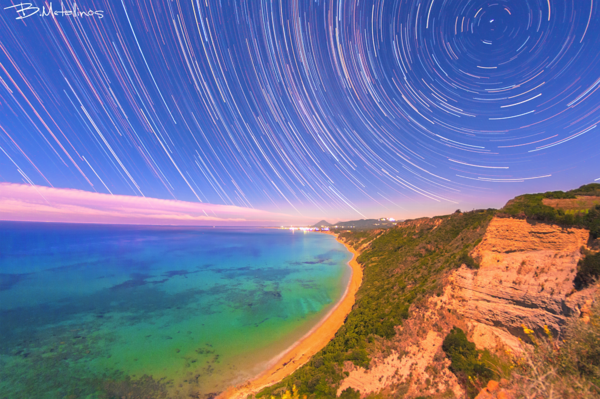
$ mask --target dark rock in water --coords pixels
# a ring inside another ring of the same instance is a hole
[[[321,264],[325,262],[324,258],[316,261],[306,261],[301,263],[304,264],[312,264],[310,265],[317,264]]]
[[[268,320],[270,318],[266,318],[261,321],[257,323],[255,323],[255,327],[257,327],[261,324]]]
[[[110,288],[111,291],[126,289],[139,287],[148,284],[146,280],[152,277],[151,275],[139,273],[132,273],[130,276],[131,279],[124,282],[116,285]]]
[[[16,284],[23,280],[27,277],[27,274],[10,274],[0,273],[0,291],[5,291],[10,289]]]
[[[148,283],[146,281],[142,279],[143,280],[128,280],[120,284],[114,286],[109,289],[115,291],[116,290],[133,288],[145,285]]]
[[[134,398],[147,398],[151,399],[166,398],[167,394],[166,384],[155,380],[150,376],[144,375],[138,379],[133,379],[129,376],[125,377],[125,379],[111,380],[106,380],[100,383],[100,388],[107,397],[111,397],[119,398],[123,397]]]
[[[268,291],[267,294],[276,298],[282,298],[282,295],[280,291]]]
[[[198,273],[200,271],[193,271],[191,272],[187,270],[177,270],[173,271],[168,271],[162,275],[166,276],[170,278],[176,276],[182,276],[186,278],[187,278],[187,275],[190,274]]]

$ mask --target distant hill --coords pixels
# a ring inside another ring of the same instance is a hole
[[[325,220],[322,220],[310,227],[318,228],[321,227],[328,227],[333,225]]]
[[[363,219],[344,222],[339,222],[332,226],[335,228],[365,229],[384,228],[392,227],[396,225],[397,221],[391,221],[385,218],[379,219]]]

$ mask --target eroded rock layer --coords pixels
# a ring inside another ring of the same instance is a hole
[[[546,325],[556,332],[560,331],[569,316],[579,315],[582,307],[590,295],[588,291],[574,291],[573,282],[581,255],[580,248],[586,245],[590,236],[587,230],[575,228],[562,228],[558,226],[543,224],[531,224],[524,220],[504,218],[493,218],[481,242],[470,254],[481,264],[478,270],[469,269],[464,266],[453,273],[445,296],[451,303],[454,309],[472,322],[475,338],[479,337],[479,346],[494,346],[498,340],[510,347],[517,349],[518,342],[515,338],[523,335],[523,325],[539,331]]]

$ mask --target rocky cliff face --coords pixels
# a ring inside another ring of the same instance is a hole
[[[411,308],[411,315],[402,327],[397,327],[397,335],[392,341],[381,343],[384,348],[366,370],[347,362],[344,369],[349,373],[338,390],[338,396],[347,388],[357,389],[363,396],[375,392],[383,392],[384,396],[405,395],[409,397],[428,395],[463,397],[464,393],[455,376],[448,368],[450,363],[442,349],[443,338],[454,325],[467,331],[471,340],[481,349],[522,351],[522,347],[518,337],[524,337],[522,325],[542,333],[545,324],[555,332],[559,332],[570,316],[583,316],[593,297],[592,289],[576,291],[573,284],[581,254],[580,249],[589,242],[588,230],[543,224],[531,224],[524,220],[495,217],[490,223],[481,241],[469,254],[481,265],[477,271],[463,266],[451,272],[441,296],[432,296],[426,306],[418,309]],[[405,223],[424,223],[426,218]]]
[[[438,306],[449,306],[470,321],[474,341],[478,346],[489,348],[501,343],[518,351],[519,346],[517,338],[523,336],[523,325],[541,332],[545,324],[555,332],[559,332],[569,316],[580,315],[582,307],[592,298],[590,290],[575,292],[573,282],[577,269],[577,264],[581,257],[580,248],[585,246],[589,239],[589,232],[583,229],[567,228],[544,224],[531,224],[524,220],[504,218],[493,218],[481,242],[470,254],[480,263],[479,270],[472,270],[463,266],[452,274],[443,299]]]

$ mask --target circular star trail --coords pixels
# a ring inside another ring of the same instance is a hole
[[[534,189],[570,188],[600,178],[598,163],[600,107],[600,5],[591,0],[266,1],[219,1],[215,0],[131,2],[122,0],[76,3],[42,3],[26,6],[3,1],[0,21],[0,181],[78,189],[104,193],[180,199],[329,217],[371,217],[390,213],[405,217],[426,209],[452,209],[462,204],[483,204]]]

